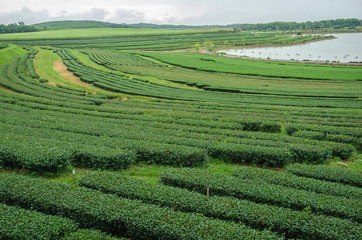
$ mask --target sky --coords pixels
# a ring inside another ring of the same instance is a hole
[[[164,24],[207,25],[222,25],[238,23],[261,23],[279,21],[294,21],[299,22],[325,20],[341,18],[355,18],[362,19],[362,0],[100,0],[0,0],[0,24],[8,24],[22,21],[28,25],[41,22],[61,20],[91,20],[104,21],[116,23],[138,23],[142,22]]]

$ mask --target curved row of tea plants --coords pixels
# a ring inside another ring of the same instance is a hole
[[[80,185],[107,193],[115,194],[119,196],[134,199],[138,199],[144,202],[164,206],[170,206],[175,209],[186,212],[195,212],[200,213],[206,216],[239,222],[239,221],[258,229],[270,229],[285,235],[290,238],[315,239],[359,239],[361,236],[361,226],[350,221],[337,218],[305,213],[300,211],[296,211],[286,208],[282,208],[264,204],[259,204],[245,200],[238,200],[233,198],[213,196],[209,197],[205,195],[183,189],[156,184],[147,183],[141,180],[122,176],[118,173],[101,171],[88,173],[79,180]]]
[[[69,218],[78,223],[83,228],[94,228],[117,235],[130,236],[142,239],[216,239],[284,239],[269,231],[258,231],[250,228],[244,225],[205,217],[194,213],[182,213],[166,207],[160,207],[155,205],[143,203],[140,201],[117,197],[113,195],[101,193],[90,189],[52,182],[42,179],[36,179],[19,175],[7,174],[1,173],[0,180],[5,184],[0,185],[0,199],[6,199],[6,203],[19,206],[25,208],[31,208],[42,212],[48,214],[61,216]]]
[[[317,179],[345,184],[358,187],[362,187],[362,174],[359,172],[346,169],[335,168],[322,166],[318,166],[298,164],[287,166],[287,170],[295,175]]]
[[[200,192],[205,192],[206,186],[209,186],[211,194],[223,196],[229,196],[242,199],[248,199],[256,202],[276,205],[301,210],[309,207],[315,213],[349,219],[360,223],[362,221],[360,211],[362,208],[361,201],[342,197],[320,194],[302,190],[298,190],[278,185],[274,185],[266,183],[243,180],[238,178],[195,169],[172,169],[165,172],[161,175],[161,181],[165,184],[184,188]]]
[[[319,193],[338,196],[360,199],[362,198],[362,189],[342,184],[325,181],[317,180],[312,178],[302,177],[297,176],[290,173],[273,171],[272,170],[256,168],[244,167],[240,167],[237,171],[233,173],[233,176],[243,179],[257,181],[265,182],[278,185]]]
[[[57,216],[48,215],[43,213],[32,210],[27,210],[14,206],[10,206],[0,203],[0,239],[14,239],[53,240],[61,239],[68,240],[79,240],[83,239],[96,240],[102,239],[103,240],[115,240],[120,238],[113,237],[100,231],[88,229],[79,229],[77,223],[71,220]]]
[[[79,110],[72,115],[69,111],[64,114],[59,112],[40,110],[32,110],[19,106],[9,105],[7,109],[3,109],[3,113],[7,113],[5,118],[1,118],[1,122],[20,126],[25,126],[44,130],[50,132],[54,130],[65,132],[97,137],[117,138],[125,140],[144,142],[150,141],[162,144],[166,143],[174,145],[195,147],[207,150],[208,154],[215,157],[230,159],[236,162],[246,162],[263,163],[269,165],[283,165],[288,162],[293,161],[300,161],[307,160],[313,162],[324,162],[330,155],[348,157],[353,153],[353,149],[346,145],[340,144],[325,143],[324,146],[317,146],[302,142],[298,143],[297,139],[291,143],[281,143],[280,141],[260,140],[254,139],[258,134],[254,135],[245,131],[245,137],[249,136],[252,139],[242,138],[221,138],[211,130],[208,134],[205,130],[201,138],[199,133],[188,132],[186,126],[176,124],[173,131],[172,124],[167,124],[163,125],[123,119],[122,123],[116,120],[82,115]],[[39,117],[40,112],[45,116]],[[176,164],[182,164],[178,160]],[[184,128],[186,131],[179,131]],[[3,106],[7,106],[4,102]],[[26,113],[22,112],[26,109]],[[25,131],[17,130],[21,132]]]

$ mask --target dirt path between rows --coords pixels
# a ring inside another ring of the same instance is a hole
[[[86,83],[80,80],[80,78],[75,76],[72,72],[68,71],[67,66],[61,61],[55,61],[54,63],[53,61],[53,66],[54,70],[58,72],[61,76],[62,77],[67,81],[74,83],[78,85],[84,86],[90,89],[94,88],[93,87],[93,86]]]

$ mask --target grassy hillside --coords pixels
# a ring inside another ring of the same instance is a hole
[[[16,45],[11,44],[5,48],[0,49],[0,65],[3,64],[8,64],[15,58],[19,57],[25,53],[26,53],[26,50]]]
[[[153,52],[151,53],[142,53],[142,55],[149,56],[173,65],[194,69],[215,72],[222,72],[246,75],[270,77],[291,78],[322,80],[324,79],[335,80],[362,80],[362,70],[360,67],[346,66],[336,66],[312,64],[286,63],[279,62],[251,60],[245,60],[230,58],[226,58],[214,56],[208,56],[204,54],[186,53],[159,53]]]
[[[31,25],[43,30],[51,30],[70,29],[91,28],[123,28],[128,26],[125,24],[119,24],[106,22],[96,21],[86,20],[82,20],[76,21],[78,20],[73,20],[71,21],[53,21],[35,24]]]

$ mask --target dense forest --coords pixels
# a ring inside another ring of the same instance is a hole
[[[34,32],[39,30],[34,26],[25,25],[24,22],[20,21],[22,22],[9,24],[8,25],[0,24],[0,32],[1,34],[10,33],[17,33],[30,32]]]

